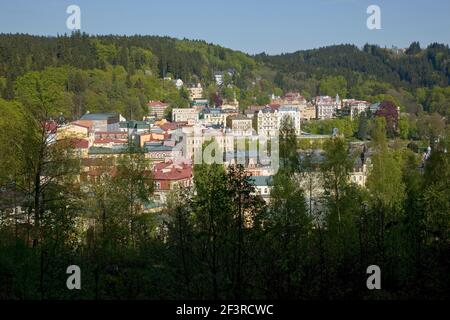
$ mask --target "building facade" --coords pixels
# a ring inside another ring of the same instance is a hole
[[[237,115],[235,116],[230,116],[228,119],[231,124],[231,127],[233,135],[240,136],[251,136],[253,132],[252,123],[252,119],[249,118],[244,115]]]
[[[192,101],[204,98],[203,97],[203,89],[201,84],[199,83],[195,86],[189,87],[188,89],[189,93],[189,97],[191,101]]]
[[[172,120],[175,122],[180,122],[195,123],[199,121],[199,112],[197,109],[193,108],[176,108],[172,109]]]
[[[334,99],[329,96],[319,96],[315,98],[314,103],[316,110],[316,118],[321,120],[326,119],[331,119],[335,117],[337,112],[340,108],[340,102],[339,95],[336,95],[336,99]]]
[[[164,116],[169,105],[160,101],[149,101],[147,105],[149,114],[154,116],[158,119],[162,119]]]
[[[258,130],[258,134],[266,136],[275,136],[279,134],[279,131],[282,120],[286,117],[290,117],[292,119],[296,135],[300,136],[301,132],[301,116],[299,108],[294,106],[282,106],[278,108],[266,108],[258,112],[257,124]]]

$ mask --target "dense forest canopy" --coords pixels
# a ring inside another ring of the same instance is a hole
[[[36,36],[21,34],[0,34],[0,88],[2,99],[13,99],[17,93],[17,80],[30,72],[43,72],[46,68],[55,67],[67,76],[59,83],[72,97],[71,105],[65,107],[67,116],[78,117],[80,112],[116,109],[128,115],[142,116],[146,100],[155,99],[165,100],[176,106],[188,105],[186,91],[168,93],[164,89],[173,85],[161,80],[166,77],[180,78],[187,84],[201,82],[207,89],[207,98],[211,98],[218,90],[223,97],[237,97],[243,109],[252,104],[264,104],[269,102],[268,96],[273,93],[278,95],[291,90],[298,90],[308,98],[320,94],[370,100],[374,101],[389,100],[400,106],[402,110],[414,113],[421,111],[437,112],[444,116],[448,115],[450,96],[450,50],[447,45],[432,44],[423,50],[416,41],[407,50],[389,49],[367,44],[361,49],[353,45],[339,45],[278,55],[261,54],[253,56],[202,41],[153,36],[122,36],[114,35],[94,36],[81,33],[51,37]],[[216,89],[213,72],[233,70],[233,76],[226,82],[231,86]],[[102,85],[107,77],[108,86],[91,90],[93,82]]]

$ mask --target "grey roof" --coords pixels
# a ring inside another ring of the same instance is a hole
[[[126,151],[126,148],[115,148],[97,147],[90,147],[88,150],[88,154],[117,154],[122,153]]]
[[[141,121],[129,120],[131,121],[127,121],[121,122],[119,124],[120,128],[126,128],[135,129],[133,128],[140,129],[149,129],[150,125],[150,123],[145,121]]]
[[[293,106],[283,105],[284,106],[280,106],[279,111],[283,111],[288,112],[292,111],[293,112],[299,112],[299,109]]]
[[[249,158],[257,158],[258,156],[258,151],[254,150],[250,150],[240,151],[237,150],[233,151],[229,151],[225,152],[225,157],[226,159],[230,159],[242,157]]]
[[[104,113],[87,113],[83,115],[80,119],[81,120],[108,120],[109,118],[118,116],[118,114],[113,112],[108,112]]]
[[[173,151],[174,146],[169,146],[161,144],[149,144],[145,143],[144,147],[147,151],[148,152],[152,152],[169,151]]]
[[[239,115],[232,116],[231,119],[234,120],[246,120],[251,121],[251,119],[246,116],[242,114],[237,114]]]
[[[164,133],[164,129],[163,131],[160,127],[156,126],[154,128],[153,126],[150,130],[150,132],[155,133]]]
[[[249,178],[250,182],[254,184],[256,186],[268,186],[272,184],[273,180],[273,176],[250,176]]]
[[[220,114],[222,113],[222,109],[218,108],[205,108],[203,111],[204,114]]]

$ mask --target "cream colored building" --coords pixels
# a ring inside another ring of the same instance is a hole
[[[197,109],[191,108],[173,108],[172,111],[172,120],[175,122],[182,122],[195,123],[199,121],[199,112]]]
[[[224,109],[229,109],[238,110],[239,108],[239,102],[238,100],[234,98],[233,100],[224,100],[222,105],[221,108]]]
[[[349,179],[351,183],[354,183],[361,187],[365,187],[371,166],[371,162],[370,158],[366,160],[366,163],[357,165],[353,168],[352,172],[349,173]]]
[[[366,101],[362,101],[353,99],[344,99],[343,102],[343,107],[347,109],[348,109],[351,119],[359,115],[363,112],[367,112],[368,111],[370,107],[370,103]]]
[[[182,127],[183,141],[183,156],[187,159],[194,159],[195,152],[201,152],[204,143],[213,139],[217,142],[218,149],[224,152],[229,152],[234,150],[234,137],[229,130],[223,129],[213,129],[205,128],[201,126],[194,126],[190,127]]]
[[[273,136],[278,135],[278,115],[275,111],[268,108],[259,111],[257,117],[257,129],[259,135],[269,136]]]
[[[59,127],[57,133],[57,139],[68,139],[72,138],[81,139],[85,139],[89,141],[89,145],[93,145],[92,144],[95,138],[92,122],[88,121],[84,121],[78,120],[80,121],[75,121],[63,126]]]
[[[207,125],[220,125],[224,126],[226,125],[226,121],[229,116],[233,116],[238,114],[239,113],[235,110],[229,109],[228,110],[224,110],[220,108],[214,108],[210,109],[205,109],[204,114],[204,123]]]
[[[299,106],[301,119],[309,120],[317,118],[316,117],[316,109],[314,106],[314,105],[308,103],[306,106]]]
[[[232,133],[237,136],[248,136],[252,135],[253,130],[252,127],[252,119],[249,118],[243,115],[238,115],[234,116],[230,116],[228,119],[231,124]]]
[[[196,86],[190,87],[188,89],[189,93],[189,97],[191,101],[204,98],[203,97],[203,89],[200,83],[199,82]]]

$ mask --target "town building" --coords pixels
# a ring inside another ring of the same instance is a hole
[[[93,143],[94,148],[95,147],[112,148],[120,146],[121,147],[126,147],[127,144],[128,146],[128,139],[122,139],[104,138],[96,138]]]
[[[279,125],[278,115],[278,111],[273,109],[269,107],[267,107],[258,111],[257,120],[257,131],[259,135],[268,136],[274,136],[278,135]]]
[[[319,119],[330,119],[335,117],[337,112],[340,108],[340,102],[339,95],[336,95],[336,99],[334,99],[329,96],[319,96],[315,98],[314,103],[316,110],[316,118]]]
[[[252,123],[252,119],[250,119],[244,115],[240,114],[239,115],[229,116],[227,119],[227,127],[231,128],[233,135],[240,136],[251,136],[253,133]]]
[[[83,159],[88,157],[88,151],[92,144],[88,139],[73,138],[69,138],[68,137],[71,148],[73,148],[73,152],[75,157],[78,158]]]
[[[64,139],[71,138],[86,139],[92,142],[94,138],[93,124],[92,121],[87,120],[85,121],[75,121],[65,125],[59,126],[57,132],[57,139]]]
[[[172,120],[175,122],[187,122],[188,124],[197,123],[199,120],[199,110],[198,110],[194,108],[173,108],[172,111]]]
[[[298,107],[293,105],[282,105],[278,110],[278,128],[280,128],[281,122],[285,117],[289,117],[292,119],[296,135],[299,136],[301,135],[301,115],[300,111]]]
[[[351,119],[358,116],[363,112],[367,112],[369,109],[371,104],[369,102],[360,100],[350,99],[343,99],[342,104],[343,102],[343,109],[347,110],[347,113],[350,115]]]
[[[281,106],[279,107],[267,107],[259,111],[257,121],[258,134],[266,136],[274,136],[278,135],[281,123],[283,118],[289,116],[293,121],[294,128],[297,135],[300,136],[301,132],[301,117],[299,108],[294,106]]]
[[[187,159],[194,159],[195,154],[202,151],[203,143],[214,140],[217,144],[217,148],[223,152],[228,152],[234,150],[234,137],[229,129],[219,128],[206,127],[197,125],[198,126],[182,127],[182,144],[183,156]]]
[[[188,89],[189,95],[189,99],[192,101],[200,99],[203,99],[203,89],[201,84],[199,82],[197,85],[189,87]]]
[[[235,115],[237,115],[239,111],[232,109],[213,108],[203,109],[203,113],[204,123],[207,125],[216,125],[225,126],[227,117]]]
[[[199,112],[203,112],[204,109],[207,109],[209,104],[207,99],[196,99],[191,102],[191,108],[193,108],[199,111]]]
[[[288,92],[282,97],[273,97],[272,102],[277,104],[284,105],[293,105],[306,106],[307,102],[306,98],[299,93],[297,92]]]
[[[149,101],[147,104],[149,114],[154,116],[158,119],[163,119],[169,106],[167,103],[164,103],[160,101]]]
[[[239,101],[235,98],[233,99],[224,99],[221,108],[224,109],[231,109],[238,110],[239,108]]]
[[[142,121],[131,120],[127,121],[124,121],[119,123],[119,130],[123,132],[126,132],[130,134],[135,134],[141,132],[145,132],[149,130],[151,125],[149,121]]]
[[[250,105],[252,106],[248,106],[244,111],[244,113],[247,117],[251,119],[255,118],[255,114],[257,118],[257,115],[259,111],[264,109],[267,106]]]
[[[83,115],[80,119],[78,123],[90,123],[93,131],[119,131],[120,126],[119,123],[127,120],[123,116],[118,113],[113,112],[97,113],[91,113],[87,112],[87,113]]]
[[[217,87],[218,86],[221,86],[223,84],[224,80],[224,72],[220,71],[216,71],[218,72],[214,72],[214,78],[216,82]]]
[[[212,109],[207,109],[203,110],[204,120],[205,124],[209,124],[224,125],[226,121],[226,115],[223,113],[221,108],[210,108]]]
[[[267,204],[270,200],[271,185],[273,184],[273,177],[271,176],[251,176],[249,177],[250,183],[252,183],[255,187],[255,194],[261,196]]]
[[[150,141],[144,143],[144,148],[146,152],[145,154],[146,158],[150,160],[153,163],[169,161],[175,161],[183,157],[182,146],[172,141]]]
[[[229,69],[226,71],[218,71],[214,72],[214,80],[216,81],[216,85],[218,86],[222,86],[224,84],[225,78],[226,76],[233,77],[236,71],[233,69]]]
[[[305,104],[307,105],[301,105],[299,106],[300,114],[300,118],[303,120],[311,120],[316,118],[316,109],[314,105],[310,103]]]
[[[173,80],[173,82],[177,89],[180,90],[183,86],[184,83],[183,82],[181,79],[175,79],[177,80]]]
[[[179,163],[171,161],[165,161],[167,162],[156,163],[152,171],[154,183],[154,195],[155,201],[161,203],[165,203],[167,199],[167,195],[170,191],[175,190],[183,189],[192,187],[193,183],[193,169],[191,164],[187,162],[183,162]]]

